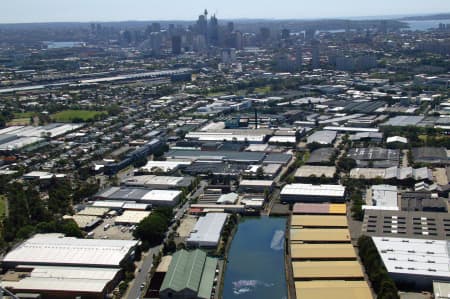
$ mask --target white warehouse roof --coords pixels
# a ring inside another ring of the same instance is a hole
[[[29,277],[26,277],[17,281],[2,281],[0,285],[4,287],[23,290],[34,291],[38,290],[55,291],[80,292],[99,293],[103,291],[106,287],[117,275],[120,269],[77,267],[62,267],[40,266],[33,266],[33,269]]]
[[[142,198],[143,201],[156,202],[160,201],[161,202],[172,202],[176,201],[179,196],[181,195],[181,191],[175,190],[152,190],[144,195]]]
[[[398,203],[398,194],[396,186],[388,185],[375,185],[371,187],[372,191],[372,202],[373,206],[368,206],[364,205],[362,209],[378,209],[395,210],[399,210]]]
[[[210,213],[205,216],[199,218],[195,226],[193,231],[187,241],[188,244],[200,246],[209,246],[207,247],[217,246],[220,239],[221,234],[223,226],[224,226],[228,216],[228,214],[224,213]]]
[[[114,240],[109,240],[81,239],[69,237],[64,237],[60,234],[38,234],[25,241],[7,254],[3,260],[3,263],[23,264],[58,265],[65,265],[115,267],[119,267],[121,261],[125,259],[132,249],[137,245],[138,241]]]
[[[448,241],[440,240],[417,239],[384,237],[372,237],[374,242],[386,268],[389,273],[408,274],[412,275],[444,277],[450,279],[450,259],[449,255],[450,245]]]
[[[339,197],[343,197],[345,192],[345,187],[341,185],[323,185],[301,184],[288,184],[281,190],[281,195],[297,195],[310,196]]]
[[[150,215],[152,213],[149,211],[126,211],[121,215],[116,217],[115,219],[115,223],[116,223],[137,224]]]

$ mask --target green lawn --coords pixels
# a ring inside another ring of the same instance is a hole
[[[437,135],[439,136],[435,136],[433,137],[437,140],[442,140],[448,138],[447,136],[443,135]],[[421,141],[426,141],[429,136],[427,135],[420,135],[418,136]]]
[[[82,110],[64,110],[66,111],[61,111],[51,115],[52,119],[56,121],[57,122],[63,122],[84,121],[88,121],[92,120],[97,116],[106,116],[108,112],[104,111]]]
[[[24,112],[20,113],[18,112],[14,112],[16,113],[12,113],[14,114],[14,118],[18,119],[29,118],[37,114],[36,112]]]
[[[12,126],[19,125],[25,125],[30,124],[30,118],[14,118],[14,119],[8,122],[8,125]]]
[[[271,91],[271,86],[268,85],[268,86],[263,87],[255,88],[255,93],[264,94],[270,93]]]

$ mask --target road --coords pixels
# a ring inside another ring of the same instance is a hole
[[[405,149],[407,150],[402,150],[402,167],[408,167],[408,154],[409,150]]]
[[[141,298],[142,293],[141,286],[143,283],[147,284],[148,278],[149,273],[151,269],[153,261],[153,254],[157,255],[162,248],[162,245],[150,248],[148,252],[142,255],[142,260],[138,267],[142,270],[140,271],[136,271],[134,280],[131,281],[129,286],[128,291],[124,297],[128,299],[134,299]]]
[[[147,287],[149,273],[151,269],[153,261],[153,254],[157,255],[162,248],[162,245],[159,245],[150,249],[147,253],[143,254],[142,259],[138,266],[141,270],[135,272],[135,279],[131,281],[129,286],[128,291],[124,297],[127,299],[134,299],[141,298],[143,291],[140,286],[144,283],[146,284],[144,291]],[[182,217],[189,207],[189,199],[197,197],[204,192],[203,190],[207,183],[203,181],[201,181],[198,188],[193,193],[188,195],[188,201],[184,205],[179,208],[174,217],[174,219],[180,220]],[[173,232],[173,224],[168,230],[165,237],[164,242],[166,241],[171,232]]]

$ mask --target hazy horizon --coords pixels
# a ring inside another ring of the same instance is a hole
[[[438,0],[430,0],[426,2],[415,0],[398,0],[360,1],[355,4],[353,0],[328,0],[308,1],[280,0],[275,2],[268,0],[259,0],[256,4],[237,0],[221,1],[198,0],[189,2],[172,0],[168,0],[164,3],[146,0],[17,0],[0,2],[0,23],[4,24],[13,23],[81,22],[156,21],[185,21],[194,20],[207,8],[210,15],[215,14],[221,19],[306,19],[390,17],[410,15],[424,15],[444,13],[449,13],[450,9],[446,1]]]

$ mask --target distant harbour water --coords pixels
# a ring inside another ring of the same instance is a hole
[[[44,44],[46,44],[48,49],[58,49],[67,48],[82,47],[86,45],[84,44],[86,43],[82,42],[66,41],[64,42],[44,42]]]
[[[450,19],[447,19],[443,20],[424,20],[404,21],[404,22],[408,24],[409,28],[405,30],[420,31],[425,31],[429,29],[434,29],[438,28],[440,23],[446,24],[450,24]]]
[[[224,288],[222,298],[227,299],[283,299],[287,298],[287,290],[284,263],[284,245],[286,218],[278,217],[244,217],[239,224],[238,229],[233,239],[228,258],[228,262],[225,275]]]

